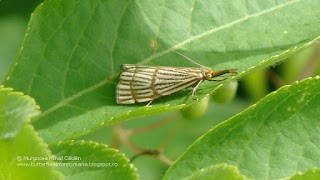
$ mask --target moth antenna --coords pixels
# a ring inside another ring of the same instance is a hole
[[[209,68],[194,61],[190,58],[175,50],[173,50],[174,52],[180,55],[191,62],[197,65],[207,69],[211,69]]]

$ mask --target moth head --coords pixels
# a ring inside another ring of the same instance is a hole
[[[212,75],[213,71],[210,69],[206,69],[204,72],[204,79],[209,80],[213,77],[213,73]]]

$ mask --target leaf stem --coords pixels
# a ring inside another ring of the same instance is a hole
[[[146,132],[152,130],[156,128],[158,128],[171,121],[177,118],[179,114],[180,113],[176,113],[171,116],[167,117],[167,118],[156,123],[146,127],[138,129],[128,130],[129,135],[134,135]]]
[[[273,72],[269,70],[267,71],[267,75],[272,83],[273,84],[274,84],[277,89],[287,84],[286,82],[279,77],[279,75],[274,72]]]
[[[162,154],[164,150],[168,143],[176,133],[177,131],[181,126],[184,122],[184,121],[183,117],[182,119],[178,121],[174,128],[172,129],[170,133],[160,146],[159,145],[158,149]]]
[[[111,147],[116,149],[120,149],[121,142],[121,138],[122,126],[121,124],[116,124],[115,126],[114,124],[113,130],[111,143]]]

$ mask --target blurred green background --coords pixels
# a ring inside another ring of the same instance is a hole
[[[165,150],[164,154],[171,159],[174,160],[186,150],[186,148],[202,135],[219,123],[227,119],[240,112],[266,95],[271,92],[282,86],[307,77],[320,74],[320,45],[318,43],[293,57],[274,67],[254,72],[241,79],[239,85],[236,97],[233,101],[223,104],[210,103],[206,114],[198,120],[190,121],[186,120],[178,130],[169,143]],[[34,10],[42,1],[40,0],[0,0],[0,85],[4,81],[6,76],[14,62],[18,54],[20,46],[24,36],[29,18]],[[155,130],[145,133],[133,136],[129,139],[136,145],[146,149],[155,149],[163,142],[173,128],[178,123],[178,118]],[[137,168],[141,179],[159,179],[165,172],[168,166],[159,160],[142,156],[133,161]],[[136,119],[123,124],[124,128],[129,129],[140,128],[164,119],[177,112],[174,112]],[[111,145],[112,127],[107,127],[78,139],[91,140]],[[121,151],[125,153],[128,158],[134,157],[135,153],[121,145]]]
[[[42,0],[0,0],[0,81],[2,85],[2,83],[17,55],[27,27],[27,23],[32,13],[38,4],[42,3]]]

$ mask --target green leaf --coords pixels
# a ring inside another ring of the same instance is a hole
[[[234,166],[229,165],[225,164],[217,164],[219,165],[214,165],[207,167],[209,168],[202,169],[196,172],[190,176],[184,179],[185,180],[199,180],[197,179],[206,180],[218,179],[221,180],[247,180],[247,178],[245,176],[241,175],[238,169]]]
[[[138,179],[137,171],[132,164],[130,164],[128,159],[123,154],[118,152],[118,150],[109,148],[105,145],[100,144],[93,142],[87,142],[81,141],[73,142],[63,142],[58,144],[51,147],[50,148],[57,158],[56,162],[60,164],[76,163],[76,166],[58,166],[58,169],[69,179]]]
[[[52,167],[45,164],[48,163],[52,163],[47,159],[52,156],[46,145],[34,130],[33,126],[29,124],[30,118],[40,113],[39,108],[33,99],[18,92],[12,92],[12,89],[8,88],[4,88],[0,86],[0,153],[0,157],[1,161],[0,166],[0,179],[24,179],[27,177],[32,177],[32,179],[58,179],[64,177]],[[37,158],[44,158],[42,159],[35,159]]]
[[[320,170],[318,169],[313,168],[303,173],[299,172],[294,176],[291,178],[289,179],[292,180],[316,180],[320,179]]]
[[[292,54],[303,49],[319,39],[320,31],[320,14],[320,1],[308,0],[303,1],[297,0],[286,1],[256,0],[246,4],[243,0],[229,1],[220,0],[188,1],[163,1],[129,0],[125,1],[89,0],[47,0],[36,9],[29,22],[28,29],[16,62],[7,78],[5,84],[34,97],[41,107],[43,111],[34,124],[46,142],[53,144],[65,139],[71,139],[90,132],[101,127],[137,117],[180,109],[194,103],[187,90],[157,100],[153,103],[153,107],[145,107],[145,103],[132,105],[117,105],[115,94],[119,73],[119,66],[125,63],[164,66],[196,66],[172,51],[176,50],[215,70],[234,68],[238,69],[239,75],[222,83],[226,83],[257,69],[267,67],[278,62]],[[199,99],[212,92],[217,87],[218,83],[204,82],[196,94]]]
[[[34,100],[28,96],[23,95],[23,93],[19,92],[13,92],[13,89],[9,88],[5,88],[2,86],[0,86],[0,140],[8,138],[14,138],[22,128],[24,126],[25,122],[29,122],[31,118],[36,116],[40,114],[39,107]]]
[[[49,166],[49,165],[54,162],[48,159],[53,156],[52,155],[47,146],[39,136],[39,134],[35,132],[33,126],[27,123],[24,126],[15,138],[7,139],[0,139],[0,157],[1,161],[0,166],[0,179],[26,179],[30,178],[35,179],[63,179],[63,175],[53,167]]]
[[[172,165],[165,175],[164,179],[180,179],[186,177],[199,170],[215,164],[226,163],[238,167],[241,173],[250,178],[259,179],[281,179],[291,177],[298,172],[302,172],[314,167],[320,167],[320,123],[319,119],[320,113],[320,76],[314,78],[305,80],[294,84],[290,86],[286,86],[269,95],[259,102],[241,113],[215,127],[189,147],[187,151]]]

